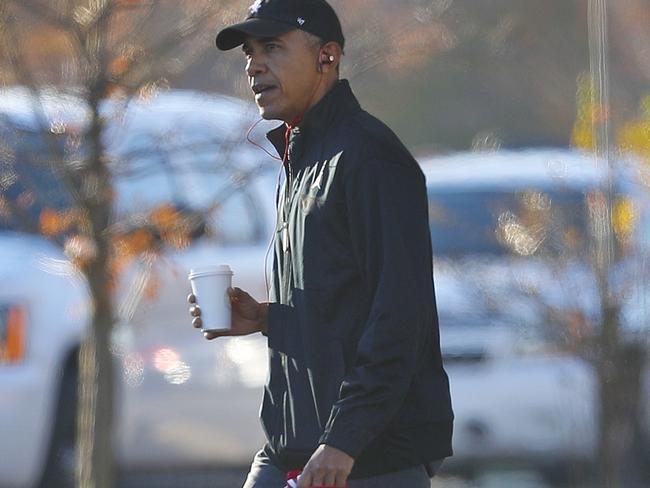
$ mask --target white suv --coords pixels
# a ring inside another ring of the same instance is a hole
[[[115,213],[123,222],[138,222],[147,211],[166,202],[203,219],[200,226],[205,235],[184,251],[169,249],[155,257],[142,257],[122,275],[117,296],[118,316],[112,347],[119,380],[116,403],[116,453],[122,469],[156,467],[192,467],[248,463],[264,438],[257,416],[267,369],[266,342],[263,336],[206,341],[191,325],[186,298],[190,291],[187,275],[190,267],[224,262],[234,269],[234,285],[245,289],[260,300],[265,300],[264,270],[266,249],[273,232],[275,179],[280,166],[261,151],[245,142],[246,131],[255,119],[255,108],[236,99],[171,90],[147,102],[131,102],[124,113],[109,105],[105,107],[109,124],[105,143],[111,156],[117,194]],[[66,127],[84,127],[87,115],[78,99],[43,93],[43,119],[36,118],[30,93],[18,88],[0,90],[0,295],[0,487],[70,486],[74,462],[74,433],[77,379],[76,352],[89,325],[88,290],[82,278],[74,271],[58,246],[37,235],[42,208],[64,209],[72,202],[47,163],[49,143],[83,152],[83,147],[66,136]],[[42,122],[51,133],[46,141]],[[263,139],[261,128],[252,137]]]
[[[571,467],[592,461],[597,443],[597,386],[593,367],[572,350],[581,334],[598,323],[598,292],[593,271],[585,262],[590,231],[588,207],[598,196],[606,177],[604,164],[581,152],[557,149],[533,149],[475,153],[460,153],[420,160],[428,185],[431,232],[435,258],[434,272],[441,331],[441,345],[450,380],[455,415],[454,454],[447,465],[511,461],[537,465],[542,468]],[[643,257],[650,248],[650,202],[633,163],[617,162],[614,187],[621,213],[633,210],[635,226],[629,229],[628,244]],[[624,328],[631,336],[645,330],[643,297],[649,297],[648,287],[637,272],[628,275],[635,296],[624,304]],[[617,264],[619,278],[632,269],[634,261]],[[554,314],[572,314],[575,324],[569,327]]]

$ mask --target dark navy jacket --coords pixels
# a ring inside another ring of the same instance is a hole
[[[432,272],[432,253],[428,221],[428,204],[424,177],[416,161],[388,127],[361,109],[346,80],[339,82],[290,133],[285,187],[278,193],[278,217],[268,334],[270,373],[260,416],[268,438],[267,453],[286,471],[302,468],[320,442],[337,448],[356,458],[350,479],[396,471],[451,455],[452,415],[448,378],[442,366]],[[285,151],[285,126],[281,126],[267,135],[281,156]]]

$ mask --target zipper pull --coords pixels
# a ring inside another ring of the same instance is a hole
[[[283,230],[283,240],[282,238],[283,246],[283,252],[288,253],[290,249],[288,226],[284,226],[286,227]]]
[[[289,239],[288,224],[285,222],[283,222],[278,232],[280,232],[280,238],[282,245],[283,252],[286,253],[288,252],[290,247],[289,244]]]

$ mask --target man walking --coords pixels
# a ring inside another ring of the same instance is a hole
[[[432,272],[432,260],[425,181],[417,163],[389,128],[361,109],[347,81],[338,79],[345,41],[337,15],[325,0],[256,0],[244,22],[222,29],[215,42],[224,51],[243,45],[249,82],[262,118],[282,120],[283,124],[268,134],[286,170],[286,182],[277,199],[277,223],[270,303],[259,303],[239,288],[230,291],[233,314],[232,330],[225,333],[205,333],[205,338],[261,332],[268,337],[270,374],[260,414],[268,441],[254,460],[244,488],[284,488],[289,471],[302,470],[299,488],[322,486],[425,488],[444,457],[451,456],[452,413],[447,375],[442,366]],[[189,297],[194,327],[201,328],[200,309],[194,296]]]

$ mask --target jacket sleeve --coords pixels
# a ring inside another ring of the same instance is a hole
[[[347,211],[353,252],[371,301],[371,307],[358,344],[355,364],[342,383],[338,400],[334,405],[320,442],[337,448],[356,458],[367,445],[380,433],[395,416],[403,402],[414,374],[425,327],[431,326],[433,305],[433,285],[426,188],[422,174],[415,162],[405,165],[376,157],[364,162],[347,174],[345,184]]]

